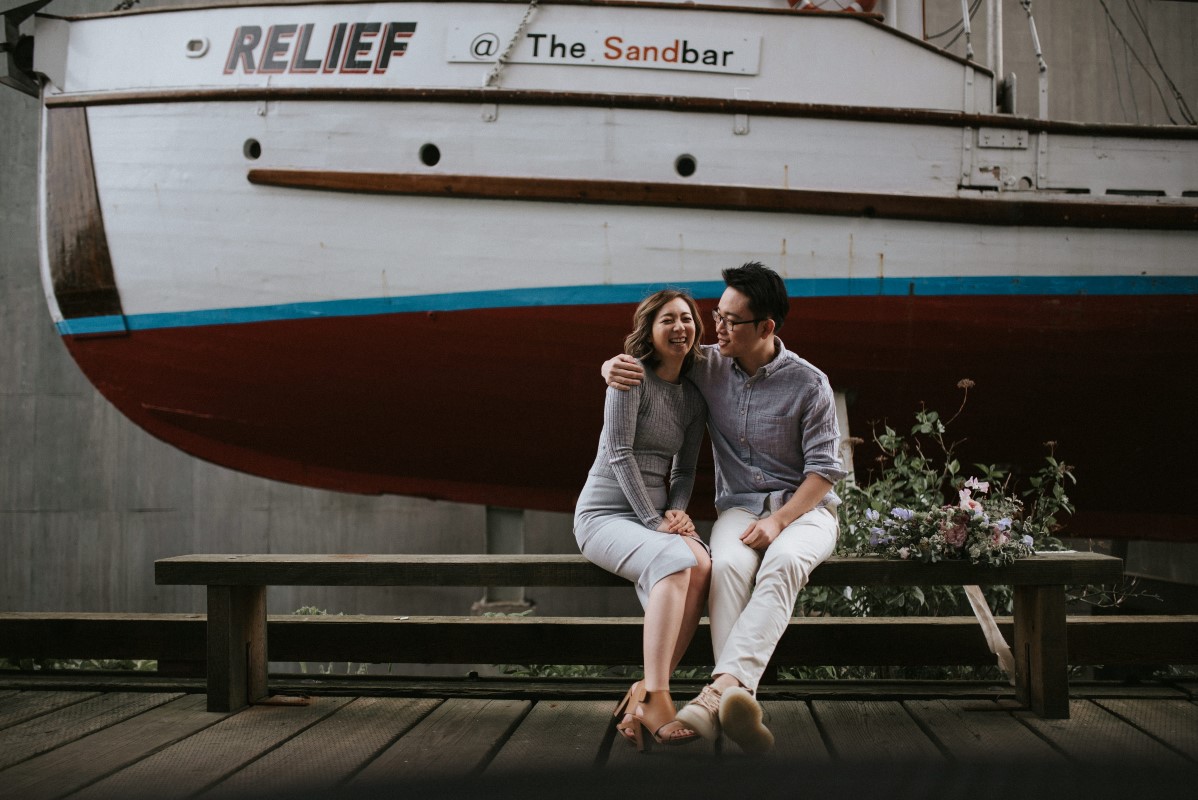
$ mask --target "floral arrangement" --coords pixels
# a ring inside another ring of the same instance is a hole
[[[839,508],[842,554],[883,555],[899,559],[930,561],[965,559],[978,564],[1003,565],[1036,552],[1062,549],[1057,536],[1063,526],[1062,518],[1074,512],[1065,487],[1075,481],[1072,467],[1054,457],[1056,442],[1045,442],[1048,454],[1039,469],[1015,471],[1009,466],[974,464],[974,476],[964,480],[956,451],[959,444],[946,438],[949,425],[962,413],[974,382],[965,378],[956,385],[965,393],[955,415],[946,421],[935,411],[923,407],[915,414],[915,425],[904,435],[886,424],[875,430],[872,439],[879,453],[863,482],[843,482],[836,488],[843,501]],[[866,444],[862,439],[850,439],[851,446]]]
[[[917,510],[895,506],[884,516],[874,508],[866,509],[865,516],[870,524],[868,546],[872,552],[898,558],[933,562],[944,559],[967,559],[976,564],[1001,565],[1034,553],[1034,537],[1024,530],[1021,503],[1016,499],[997,494],[989,495],[990,483],[971,476],[958,491],[959,502],[926,510]]]

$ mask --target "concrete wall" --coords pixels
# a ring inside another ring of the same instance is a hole
[[[0,91],[0,610],[202,611],[199,590],[153,586],[152,563],[156,558],[190,552],[485,552],[487,511],[481,507],[397,497],[363,497],[307,490],[238,474],[195,460],[145,434],[112,409],[80,374],[56,335],[44,303],[37,269],[35,222],[37,107],[35,100],[8,90]],[[1164,102],[1114,34],[1094,0],[1056,0],[1035,5],[1037,25],[1051,71],[1050,105],[1054,116],[1089,121],[1168,122],[1176,107]],[[468,609],[478,594],[471,590],[302,589],[273,591],[270,611],[280,614],[310,604],[335,612],[415,614]],[[1158,55],[1185,96],[1198,106],[1198,77],[1193,49],[1198,38],[1198,3],[1141,2]],[[640,613],[630,590],[534,590],[542,613]],[[1026,32],[1026,17],[1016,0],[1004,2],[1008,70],[1020,74],[1019,110],[1034,114],[1036,71]],[[528,513],[524,522],[527,552],[575,552],[568,516],[560,514]],[[957,0],[934,0],[925,17],[929,33],[945,29],[960,15]],[[1107,3],[1147,64],[1155,63],[1122,0]],[[109,9],[114,1],[57,0],[48,10],[61,15]],[[985,25],[979,13],[974,50],[985,59]]]

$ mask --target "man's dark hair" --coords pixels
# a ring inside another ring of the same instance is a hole
[[[769,318],[775,320],[775,329],[780,330],[789,311],[788,295],[783,281],[777,273],[759,262],[748,262],[741,266],[723,270],[722,276],[727,286],[740,292],[747,297],[750,309],[754,318]]]

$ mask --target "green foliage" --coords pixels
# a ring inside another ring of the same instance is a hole
[[[963,489],[970,492],[957,451],[961,443],[949,440],[949,427],[964,410],[973,381],[963,380],[957,384],[963,393],[960,407],[947,421],[934,409],[920,408],[908,433],[901,433],[886,423],[874,428],[871,441],[876,453],[863,481],[844,480],[835,487],[843,502],[838,509],[841,531],[838,553],[844,555],[882,552],[898,557],[904,544],[912,545],[906,556],[934,560],[948,555],[943,539],[934,539],[934,529],[960,509]],[[1073,468],[1054,456],[1056,442],[1048,442],[1045,464],[1026,474],[1009,465],[975,463],[970,475],[973,494],[979,481],[989,486],[985,501],[997,519],[1008,518],[1019,539],[980,552],[981,559],[1008,559],[1017,556],[1023,536],[1029,536],[1036,550],[1059,550],[1064,518],[1075,510],[1066,493],[1066,485],[1075,483]],[[864,587],[810,587],[802,594],[796,613],[803,615],[868,616],[937,616],[961,613],[969,607],[960,586],[905,587],[868,586]],[[992,610],[1010,614],[1014,601],[1010,587],[989,587],[986,591]],[[895,509],[912,513],[911,521],[897,519]],[[852,439],[858,462],[864,440]]]
[[[36,671],[123,671],[152,672],[157,670],[157,660],[127,659],[18,659],[0,658],[0,670],[31,672]]]
[[[369,673],[369,664],[364,663],[358,664],[346,661],[343,673],[338,667],[338,674],[356,674],[360,675]],[[314,606],[304,606],[297,609],[292,613],[301,616],[319,616],[328,615],[328,611]],[[317,664],[316,669],[319,674],[326,675],[332,675],[337,662],[330,662],[326,664]],[[307,662],[299,662],[300,672],[306,675],[309,671],[309,666]],[[339,612],[336,616],[342,616],[344,612]]]

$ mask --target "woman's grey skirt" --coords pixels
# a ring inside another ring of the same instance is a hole
[[[621,487],[615,479],[589,474],[578,501],[574,521],[574,532],[582,554],[593,563],[632,582],[642,607],[646,609],[651,588],[662,578],[697,565],[696,558],[682,536],[651,530],[644,525],[633,511]],[[656,508],[664,508],[667,500],[667,488],[663,487],[648,487],[649,495]],[[708,545],[697,537],[693,540],[709,550]]]

